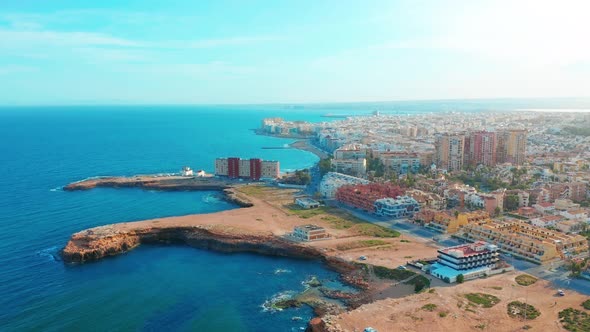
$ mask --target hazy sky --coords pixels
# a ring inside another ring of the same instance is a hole
[[[134,0],[66,1],[0,0],[0,104],[209,103],[321,102],[504,97],[590,97],[590,1],[517,1],[434,1],[329,1],[309,0],[287,1],[264,0],[212,1]]]

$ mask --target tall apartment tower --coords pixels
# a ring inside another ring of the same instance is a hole
[[[493,166],[497,163],[497,151],[496,132],[480,131],[471,133],[470,140],[469,152],[470,158],[469,158],[471,165],[476,166],[478,165]]]
[[[240,177],[239,170],[240,158],[234,157],[229,157],[231,158],[227,158],[228,164],[228,168],[227,166],[228,172],[228,177],[231,178],[238,178]]]
[[[515,165],[524,165],[527,140],[527,131],[523,129],[510,129],[497,132],[497,159],[498,163],[511,163]]]
[[[447,133],[436,136],[435,146],[436,152],[435,154],[437,167],[444,169],[450,172],[461,170],[464,164],[464,158],[465,136],[462,134],[452,134]]]

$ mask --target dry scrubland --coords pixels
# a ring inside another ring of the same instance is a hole
[[[467,282],[452,287],[436,288],[400,299],[385,299],[364,305],[350,312],[327,318],[332,324],[334,330],[351,331],[359,330],[370,325],[380,331],[427,331],[431,332],[462,331],[492,331],[496,332],[511,331],[590,331],[590,302],[588,297],[572,292],[563,297],[558,297],[555,290],[547,281],[539,280],[527,286],[520,285],[515,279],[520,275],[517,271],[502,275]],[[524,318],[525,301],[527,305],[527,319]],[[588,308],[584,308],[585,300]]]

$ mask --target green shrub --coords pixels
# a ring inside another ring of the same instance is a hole
[[[480,305],[485,308],[490,308],[500,302],[500,299],[497,297],[489,294],[481,293],[469,293],[464,295],[464,297],[472,303],[478,305]]]
[[[538,279],[532,276],[525,274],[521,274],[515,278],[515,281],[520,285],[524,286],[528,286],[534,284]]]
[[[436,304],[428,303],[430,304],[425,304],[421,309],[425,311],[429,311],[430,312],[434,311],[437,307],[437,305]]]
[[[590,331],[590,315],[583,311],[571,308],[567,308],[559,312],[558,316],[564,328],[569,331],[576,332],[581,332]]]
[[[534,319],[541,314],[534,306],[518,301],[512,301],[507,306],[507,310],[510,317],[516,318],[516,317],[520,318],[524,318],[528,320]]]

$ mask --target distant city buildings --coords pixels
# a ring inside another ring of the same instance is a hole
[[[514,165],[523,165],[526,160],[527,130],[513,129],[515,130],[504,130],[496,132],[482,131],[475,131],[468,134],[459,133],[455,134],[451,133],[443,133],[436,136],[434,145],[435,147],[435,162],[438,167],[450,172],[462,170],[470,165],[474,167],[480,165],[492,167],[499,163],[510,163]]]
[[[501,250],[537,263],[543,263],[561,259],[576,259],[588,256],[587,240],[575,234],[586,230],[590,222],[590,134],[586,127],[587,119],[575,113],[522,112],[446,112],[405,115],[381,113],[377,116],[357,116],[335,121],[316,123],[291,122],[280,119],[264,119],[262,131],[281,136],[308,133],[314,145],[332,154],[331,167],[339,173],[331,172],[324,176],[319,186],[321,197],[328,199],[337,199],[341,204],[391,218],[414,217],[415,221],[434,230],[471,241],[486,241],[496,245]],[[395,184],[404,186],[401,192],[392,192],[382,195],[381,189]],[[247,173],[240,163],[236,167]],[[441,264],[446,270],[452,266]]]
[[[245,178],[257,181],[263,179],[275,179],[280,177],[280,166],[278,161],[267,161],[255,158],[251,159],[242,159],[234,157],[228,158],[217,158],[215,161],[215,174],[218,176],[225,176],[231,178]]]
[[[307,136],[312,135],[314,129],[313,125],[307,122],[303,121],[286,121],[281,118],[266,118],[262,120],[261,130],[263,133],[281,136]]]

